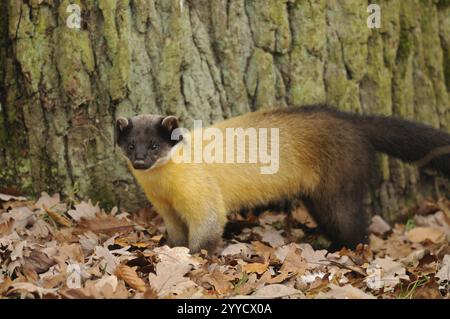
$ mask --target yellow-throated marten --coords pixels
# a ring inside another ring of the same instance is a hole
[[[175,116],[147,115],[116,119],[116,141],[123,151],[134,175],[156,210],[162,217],[166,225],[170,244],[178,246],[188,246],[194,253],[204,248],[211,249],[222,236],[227,213],[231,211],[300,196],[319,225],[335,244],[351,247],[367,241],[368,216],[364,213],[363,199],[374,161],[375,151],[383,152],[408,162],[416,162],[432,154],[434,150],[450,146],[450,135],[425,125],[393,117],[367,116],[346,113],[324,106],[304,106],[306,107],[258,111],[223,121],[211,126],[223,132],[228,128],[279,128],[279,167],[275,174],[261,174],[261,163],[186,163],[172,160],[169,153],[181,145],[192,145],[192,132],[178,139],[171,139],[172,132],[179,126]],[[446,153],[430,157],[425,166],[438,170],[450,179],[450,154]]]

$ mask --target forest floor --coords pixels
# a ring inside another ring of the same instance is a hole
[[[392,228],[378,216],[373,218],[369,245],[361,245],[354,250],[343,249],[333,253],[321,249],[326,243],[315,229],[316,225],[303,208],[298,207],[290,215],[267,211],[257,216],[251,214],[246,217],[236,214],[232,224],[235,234],[224,240],[216,253],[209,255],[204,251],[192,256],[185,247],[170,248],[163,244],[165,229],[161,219],[148,207],[131,214],[114,209],[107,213],[89,201],[69,204],[60,201],[59,195],[44,194],[35,202],[23,197],[0,194],[0,298],[370,298],[450,298],[450,201],[446,199],[425,202],[411,211],[411,218],[404,224],[397,224]]]

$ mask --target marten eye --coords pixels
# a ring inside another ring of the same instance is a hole
[[[150,146],[150,149],[153,150],[157,150],[159,147],[156,143],[152,143]]]
[[[132,143],[131,142],[128,146],[128,150],[131,151],[133,151],[135,148],[134,144]]]

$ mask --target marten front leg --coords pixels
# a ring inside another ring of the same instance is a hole
[[[225,223],[221,222],[219,218],[216,213],[212,212],[203,218],[197,219],[192,219],[188,221],[188,226],[189,248],[192,254],[200,251],[201,249],[205,249],[212,253],[220,242],[224,231]]]
[[[199,203],[200,202],[191,202],[192,205],[188,207],[183,207],[182,211],[176,210],[182,219],[186,221],[188,237],[188,246],[191,252],[192,253],[196,253],[203,249],[213,252],[221,240],[227,219],[226,216],[226,212],[218,200],[212,200]]]
[[[187,226],[184,222],[171,206],[167,204],[159,203],[154,205],[155,209],[160,215],[163,219],[168,235],[168,240],[167,244],[172,247],[181,246],[188,247],[188,230]]]

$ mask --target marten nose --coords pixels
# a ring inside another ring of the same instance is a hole
[[[133,162],[135,168],[137,169],[145,167],[145,161],[143,160],[135,160],[134,163]]]

